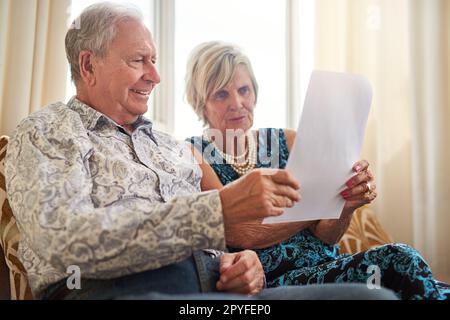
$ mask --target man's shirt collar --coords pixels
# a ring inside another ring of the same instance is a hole
[[[96,130],[99,125],[107,123],[121,129],[121,131],[126,132],[126,130],[121,126],[107,116],[86,104],[79,100],[74,96],[69,101],[67,104],[69,108],[78,113],[82,122],[84,126],[87,130],[92,131]],[[152,122],[148,119],[141,115],[133,125],[134,129],[133,133],[141,130],[148,134],[153,141],[157,144],[156,138],[154,136],[152,130]]]

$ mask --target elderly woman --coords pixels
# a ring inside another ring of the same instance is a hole
[[[450,295],[450,287],[433,279],[429,266],[416,250],[404,244],[390,244],[353,255],[340,255],[336,244],[345,232],[355,209],[374,200],[376,196],[374,178],[368,167],[369,163],[363,160],[353,166],[355,174],[346,184],[348,188],[340,194],[346,201],[340,219],[270,225],[262,225],[261,220],[246,224],[245,232],[240,232],[240,238],[227,239],[228,243],[242,244],[238,250],[250,248],[255,249],[263,265],[268,286],[301,285],[317,283],[344,282],[377,283],[394,290],[401,299],[447,299]],[[235,46],[218,42],[209,42],[199,45],[192,53],[187,67],[186,84],[186,96],[189,103],[207,128],[202,137],[191,137],[190,142],[195,146],[193,150],[200,162],[203,171],[202,190],[219,189],[255,168],[268,167],[285,168],[296,134],[294,130],[269,128],[252,131],[254,109],[257,101],[258,87],[249,59]],[[270,161],[262,161],[268,157]]]

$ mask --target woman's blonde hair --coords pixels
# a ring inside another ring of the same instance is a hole
[[[238,65],[244,65],[247,69],[250,76],[255,94],[255,103],[257,99],[258,87],[251,64],[247,56],[243,54],[241,50],[234,45],[215,41],[203,43],[194,48],[187,63],[186,82],[185,94],[187,101],[192,107],[200,120],[203,120],[204,125],[207,125],[207,120],[205,115],[206,101],[211,95],[227,86],[232,79]]]

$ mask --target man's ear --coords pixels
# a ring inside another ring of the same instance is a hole
[[[94,54],[90,51],[84,50],[80,52],[79,56],[79,60],[80,72],[81,78],[84,83],[89,86],[94,86],[96,82],[96,78],[94,73],[95,67],[95,61]]]

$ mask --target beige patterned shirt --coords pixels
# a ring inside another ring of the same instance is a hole
[[[225,249],[224,231],[221,202],[217,191],[200,193],[201,170],[194,162],[190,148],[186,143],[176,141],[168,135],[152,130],[151,122],[142,117],[137,121],[135,129],[131,135],[113,121],[90,107],[73,98],[67,105],[60,103],[53,104],[31,115],[20,123],[10,142],[5,165],[8,196],[22,236],[19,248],[19,256],[27,271],[30,285],[37,299],[44,288],[68,276],[67,268],[72,265],[80,267],[82,278],[107,279],[158,268],[181,260],[191,255],[194,250],[208,248]]]

